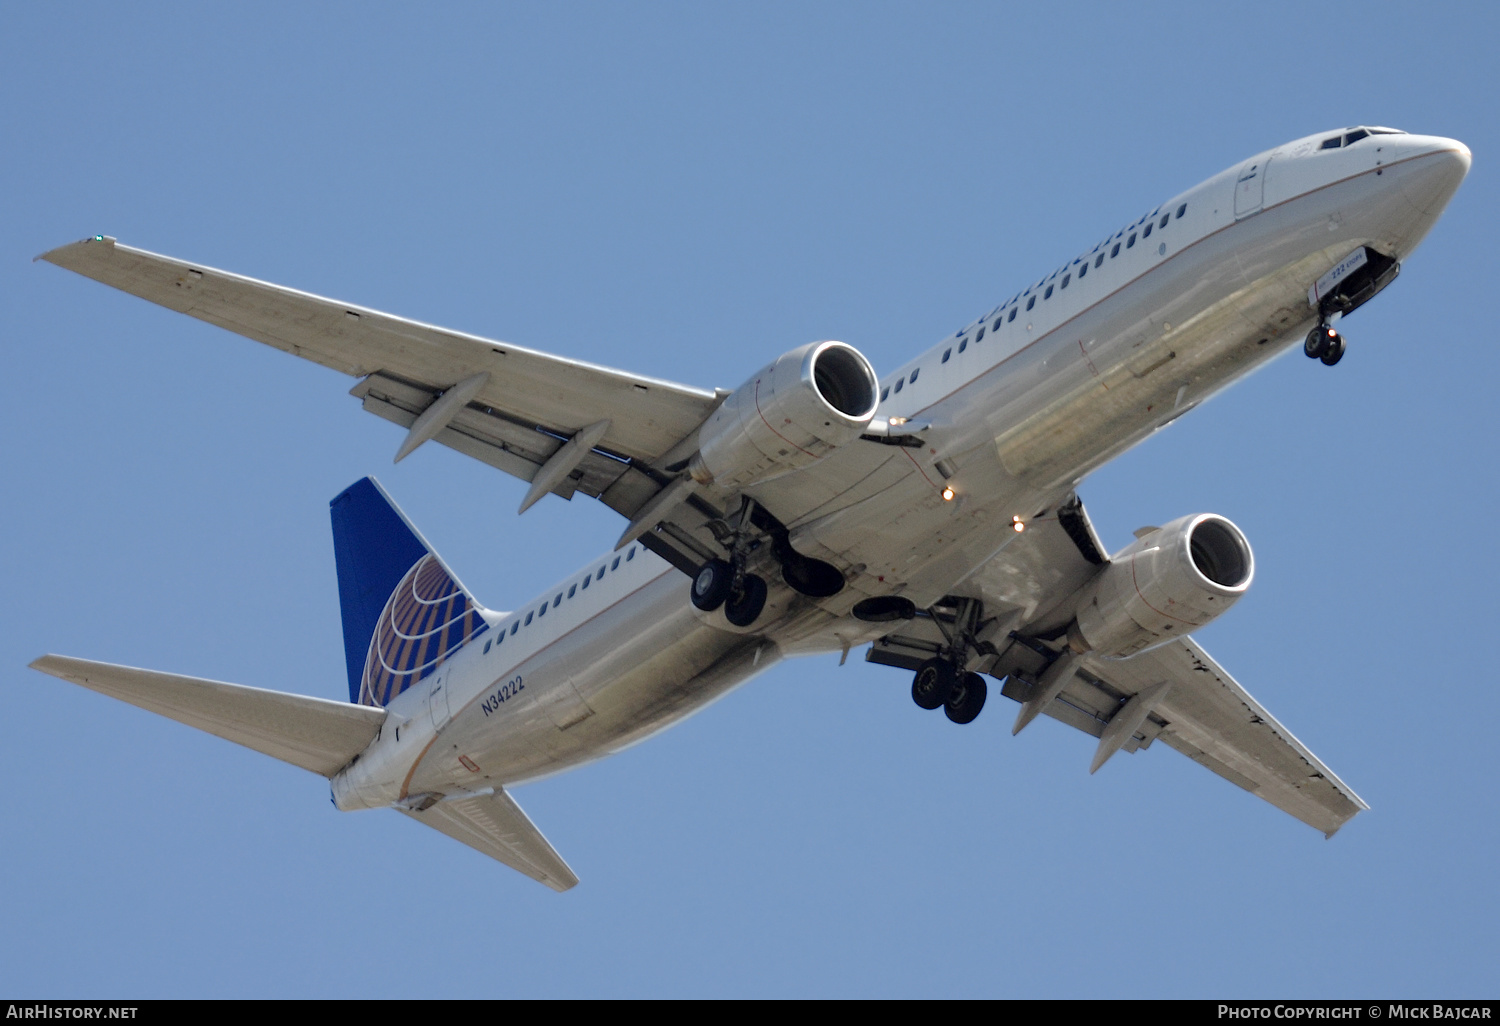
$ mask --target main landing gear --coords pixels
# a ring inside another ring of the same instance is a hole
[[[1332,366],[1338,363],[1344,354],[1346,347],[1345,338],[1328,323],[1320,323],[1310,332],[1305,341],[1304,354],[1311,359],[1320,359],[1325,365]]]
[[[975,600],[961,600],[951,630],[938,616],[929,611],[947,643],[939,655],[923,663],[916,671],[912,686],[912,699],[921,709],[934,710],[941,706],[950,720],[960,724],[970,723],[980,714],[987,697],[987,684],[979,674],[960,669],[974,645],[974,633],[981,607]]]
[[[691,599],[696,608],[710,613],[723,605],[728,622],[738,627],[748,627],[760,616],[766,603],[768,588],[766,581],[758,575],[747,573],[742,568],[738,573],[728,561],[714,559],[703,565],[694,580],[691,592]]]
[[[970,723],[980,714],[987,697],[987,685],[981,675],[969,671],[959,672],[953,663],[941,658],[934,658],[923,664],[916,672],[912,687],[912,700],[923,709],[934,710],[941,706],[950,720],[960,724]]]
[[[724,606],[726,619],[735,627],[750,627],[764,611],[769,587],[764,579],[746,570],[747,561],[754,544],[753,503],[747,499],[742,504],[738,521],[732,529],[724,524],[729,560],[711,559],[700,568],[691,588],[691,601],[699,609],[709,613]]]

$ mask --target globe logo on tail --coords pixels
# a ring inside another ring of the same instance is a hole
[[[372,636],[359,695],[360,704],[383,706],[416,682],[424,678],[488,626],[473,602],[435,555],[428,553],[415,563],[393,591],[382,612]]]

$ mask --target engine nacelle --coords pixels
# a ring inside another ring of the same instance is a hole
[[[836,340],[806,344],[781,356],[732,393],[699,429],[699,449],[688,470],[697,482],[733,490],[809,466],[833,451],[855,439],[867,429],[878,404],[878,380],[868,360],[854,348]]]
[[[1190,633],[1221,615],[1249,588],[1253,575],[1253,553],[1243,533],[1231,521],[1211,513],[1178,518],[1123,549],[1082,593],[1068,634],[1070,646],[1079,653],[1087,652],[1120,659]]]

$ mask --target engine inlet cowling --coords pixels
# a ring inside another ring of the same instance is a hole
[[[1254,574],[1253,554],[1247,539],[1232,522],[1215,514],[1199,514],[1178,519],[1123,548],[1081,593],[1068,639],[1073,650],[1119,659],[1188,634],[1223,614],[1248,589]]]
[[[752,377],[726,399],[699,429],[699,451],[689,464],[689,473],[701,484],[732,490],[807,467],[865,432],[878,406],[878,381],[869,361],[854,348],[836,340],[806,344],[785,354]]]

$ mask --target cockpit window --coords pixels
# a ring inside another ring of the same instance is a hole
[[[1351,145],[1371,135],[1406,134],[1404,131],[1381,127],[1358,127],[1350,129],[1342,135],[1326,139],[1320,145],[1319,150],[1329,150]]]

